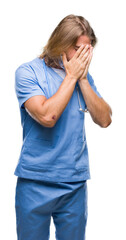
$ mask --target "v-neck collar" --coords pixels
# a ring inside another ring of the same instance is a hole
[[[51,69],[52,72],[53,70],[53,74],[54,73],[63,81],[64,80],[56,71],[55,72],[53,68],[49,68]]]
[[[55,71],[54,70],[52,67],[50,67],[54,74],[55,73],[59,78],[60,76],[60,78],[63,82],[64,79]],[[60,59],[59,63],[63,70],[65,71],[64,64],[63,66],[63,61],[61,60]]]
[[[50,73],[55,74],[62,82],[64,80],[58,73],[53,70],[54,69],[46,65],[45,61],[44,60],[44,58],[42,59],[38,57],[37,56],[38,61],[39,59],[41,63],[43,60],[45,64],[46,66],[46,67]]]

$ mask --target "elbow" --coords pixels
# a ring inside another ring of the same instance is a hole
[[[57,121],[52,121],[50,124],[49,128],[51,128],[55,126],[56,122]]]
[[[112,119],[110,117],[109,120],[101,124],[102,129],[103,128],[107,128],[112,122]]]
[[[109,106],[109,110],[107,115],[108,116],[104,118],[107,119],[103,121],[101,125],[101,127],[106,128],[112,123],[112,119],[111,118],[112,114],[112,110],[110,106],[108,105]]]
[[[51,128],[55,126],[57,119],[56,121],[56,116],[54,115],[52,116],[42,116],[40,120],[40,124],[44,126],[45,127]]]
[[[98,118],[97,120],[93,118],[93,121],[101,127],[103,128],[107,128],[112,122],[112,120],[110,116],[107,118],[101,118],[103,119],[98,121]]]
[[[103,124],[102,125],[103,128],[107,128],[112,122],[111,115],[112,117],[112,110],[109,105],[109,111],[107,121],[103,122],[105,123]]]

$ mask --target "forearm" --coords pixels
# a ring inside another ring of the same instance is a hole
[[[112,120],[111,119],[112,111],[110,107],[103,99],[98,97],[97,95],[91,87],[88,81],[88,79],[83,79],[85,80],[78,80],[78,83],[79,85],[83,96],[89,112],[90,112],[92,118],[94,122],[102,127],[106,127],[110,124]]]
[[[54,125],[57,121],[61,115],[68,103],[73,93],[77,79],[73,79],[69,76],[67,74],[60,86],[56,93],[51,97],[44,102],[43,105],[43,113],[46,117],[47,121],[52,122],[52,124],[50,125],[54,126]]]

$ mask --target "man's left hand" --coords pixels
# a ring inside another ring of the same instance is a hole
[[[83,80],[87,80],[87,75],[89,66],[93,55],[93,48],[90,44],[89,48],[89,52],[87,58],[84,60],[88,62],[86,63],[85,68],[83,73],[79,79],[79,81]]]

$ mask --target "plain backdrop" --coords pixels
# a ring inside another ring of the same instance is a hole
[[[126,240],[126,234],[125,230],[126,224],[126,136],[126,86],[125,82],[126,80],[126,35],[125,24],[126,20],[125,9],[125,1],[107,1],[94,0],[82,1],[62,1],[55,0],[51,1],[13,0],[6,0],[1,2],[0,7],[0,43],[0,83],[1,87],[0,96],[0,111],[1,115],[0,120],[0,125],[1,149],[0,154],[1,158],[0,179],[0,214],[1,222],[0,239],[6,240],[10,239],[17,240],[16,231],[15,200],[15,190],[17,177],[13,174],[16,167],[22,143],[22,131],[19,108],[14,88],[14,76],[16,68],[21,64],[31,60],[40,54],[50,35],[58,23],[66,16],[70,14],[81,15],[85,17],[89,22],[94,30],[98,40],[97,46],[95,48],[89,70],[94,80],[98,90],[104,99],[111,107],[113,112],[111,125],[107,128],[102,128],[98,125],[94,123],[89,113],[86,113],[85,126],[89,152],[91,179],[87,181],[88,185],[88,217],[86,235],[86,240],[120,240]],[[55,227],[51,218],[50,235],[50,240],[55,239]]]

